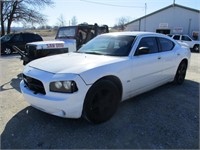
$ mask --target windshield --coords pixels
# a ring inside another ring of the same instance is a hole
[[[76,29],[76,27],[63,27],[65,28],[60,28],[57,35],[57,38],[71,37],[75,37]]]
[[[13,36],[13,34],[7,34],[9,35],[5,35],[1,37],[1,42],[6,42],[10,40]]]
[[[128,56],[131,50],[135,36],[119,36],[105,35],[101,35],[97,37],[90,41],[81,48],[80,48],[78,52],[81,53],[93,54],[102,55],[119,56]]]

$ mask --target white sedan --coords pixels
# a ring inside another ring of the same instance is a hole
[[[167,36],[161,34],[142,32],[121,32],[119,33],[110,33],[101,35],[95,38],[86,44],[76,52],[69,53],[42,58],[31,62],[25,66],[23,73],[23,79],[20,84],[20,87],[26,101],[39,110],[58,116],[68,118],[79,118],[83,116],[88,120],[94,123],[100,123],[106,121],[112,117],[116,111],[120,102],[169,82],[174,82],[181,85],[184,82],[186,71],[190,61],[190,50],[187,48],[180,45],[174,40]]]

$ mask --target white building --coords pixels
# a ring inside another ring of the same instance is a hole
[[[199,39],[200,33],[200,10],[195,10],[197,9],[190,8],[176,4],[171,5],[159,10],[137,19],[130,22],[125,25],[125,31],[145,31],[162,33],[167,34],[186,34],[192,37],[197,36],[198,36]]]

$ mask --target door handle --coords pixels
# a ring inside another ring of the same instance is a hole
[[[177,53],[177,56],[180,56],[180,53]]]
[[[157,59],[161,59],[160,55]]]

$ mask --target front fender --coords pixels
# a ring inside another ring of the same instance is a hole
[[[131,71],[128,63],[125,63],[121,62],[119,63],[112,64],[96,67],[97,68],[93,68],[84,72],[80,74],[81,77],[87,85],[91,85],[97,81],[98,80],[106,76],[114,76],[120,79],[121,80],[130,78],[127,76],[130,75],[130,71]]]

